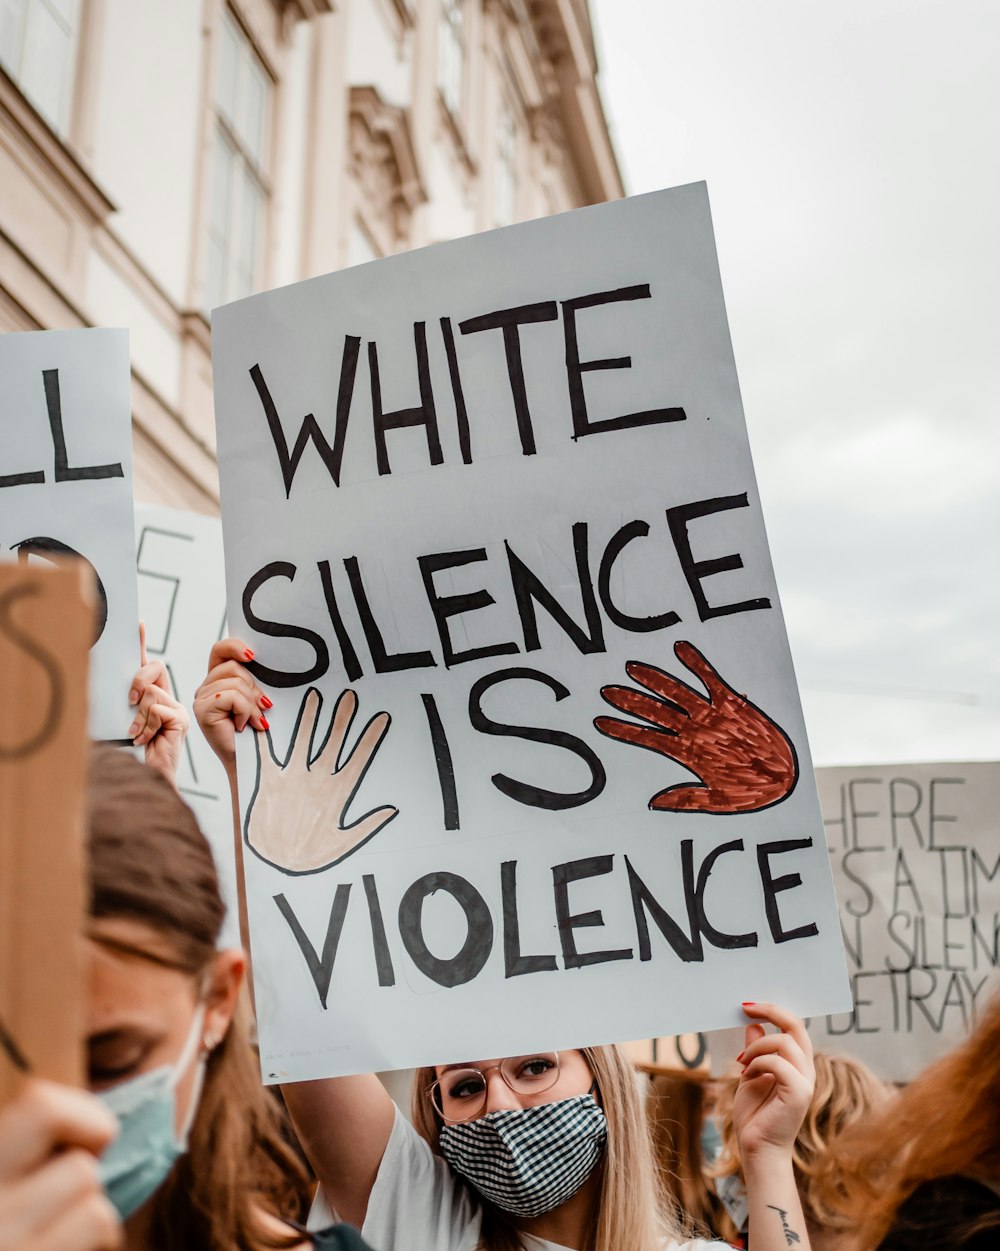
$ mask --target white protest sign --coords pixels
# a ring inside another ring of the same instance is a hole
[[[133,528],[130,369],[126,330],[83,329],[0,334],[0,437],[4,449],[0,477],[0,558],[53,561],[71,555],[89,562],[96,580],[98,609],[90,661],[89,731],[93,739],[122,741],[134,714],[127,701],[131,679],[139,664],[137,595]]]
[[[961,1041],[1000,984],[1000,763],[953,763],[817,769],[817,777],[836,883],[854,1001],[851,1014],[813,1019],[809,1027],[817,1047],[857,1055],[885,1079],[910,1081],[923,1067]]]
[[[213,350],[230,623],[257,653],[251,669],[273,700],[270,733],[237,736],[245,864],[264,1079],[289,1080],[660,1035],[736,1023],[744,999],[776,999],[803,1013],[849,1007],[836,907],[806,740],[749,454],[704,185],[696,185],[463,239],[260,295],[214,312]]]
[[[146,623],[148,656],[164,660],[175,696],[190,710],[197,690],[206,672],[211,648],[225,633],[225,586],[221,523],[216,518],[161,506],[136,504],[136,541],[140,616]],[[227,915],[219,945],[239,945],[232,811],[228,780],[223,767],[195,725],[185,741],[177,782],[181,795],[192,808],[212,848],[227,906]]]

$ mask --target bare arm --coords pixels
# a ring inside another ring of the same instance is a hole
[[[749,1202],[749,1227],[752,1232],[754,1251],[783,1251],[790,1247],[796,1247],[803,1251],[809,1251],[810,1241],[794,1177],[790,1154],[772,1159],[757,1157],[745,1162],[744,1172]]]
[[[374,1074],[361,1075],[287,1084],[281,1089],[297,1134],[330,1205],[342,1219],[360,1228],[363,1223],[372,1189],[393,1127],[395,1112],[391,1097]]]
[[[374,1074],[284,1084],[282,1091],[295,1130],[328,1201],[341,1218],[361,1228],[369,1200],[392,1129],[395,1113],[391,1098]],[[238,907],[242,942],[249,956],[250,951],[235,754],[235,733],[266,728],[267,699],[241,661],[253,657],[241,639],[225,639],[212,649],[209,671],[195,698],[195,711],[201,729],[225,767],[231,789],[237,874]]]
[[[743,1004],[745,1013],[756,1023],[748,1026],[745,1050],[739,1058],[744,1067],[734,1102],[734,1116],[749,1204],[749,1225],[754,1251],[785,1251],[792,1247],[809,1251],[810,1241],[793,1171],[791,1151],[812,1097],[815,1082],[810,1040],[801,1019],[770,1004]],[[779,1033],[766,1033],[763,1022],[777,1026]]]

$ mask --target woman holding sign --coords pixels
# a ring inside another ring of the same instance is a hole
[[[660,1195],[646,1119],[631,1066],[616,1046],[482,1058],[420,1070],[414,1083],[414,1127],[403,1118],[374,1074],[289,1084],[282,1088],[297,1131],[321,1183],[321,1192],[312,1215],[316,1224],[328,1220],[332,1211],[361,1228],[365,1239],[382,1251],[659,1251],[669,1248],[710,1246],[702,1242],[685,1243],[686,1231]],[[792,1146],[810,1100],[813,1083],[812,1049],[802,1022],[773,1005],[743,1004],[749,1021],[734,1114],[747,1183],[755,1251],[777,1251],[809,1244],[792,1170]],[[242,662],[253,655],[242,642],[231,638],[213,648],[212,667],[195,699],[195,711],[207,738],[226,766],[235,795],[235,730],[268,728],[262,711],[271,705]]]
[[[284,1138],[277,1106],[261,1086],[240,995],[246,959],[241,949],[217,950],[224,909],[211,852],[192,814],[172,787],[172,775],[186,720],[153,662],[136,678],[134,736],[146,746],[147,768],[120,751],[99,751],[91,769],[87,844],[90,914],[87,936],[86,1050],[90,1094],[29,1078],[21,1096],[0,1112],[0,1251],[103,1251],[123,1245],[131,1251],[273,1251],[365,1251],[355,1232],[340,1226],[310,1235],[293,1219],[304,1213],[309,1194],[305,1173]]]

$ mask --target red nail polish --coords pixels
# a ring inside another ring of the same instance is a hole
[[[244,649],[244,655],[247,661],[251,661],[254,659],[255,653],[249,648]]]
[[[260,720],[261,722],[261,728],[264,730],[269,730],[269,724],[265,717],[261,716]]]
[[[756,1001],[744,1001],[741,1006],[746,1007],[756,1006]]]
[[[743,1059],[745,1055],[745,1051],[742,1051],[736,1058],[736,1063],[742,1063]]]
[[[261,704],[265,709],[269,709],[273,707],[273,702],[270,698],[265,695],[261,696]]]

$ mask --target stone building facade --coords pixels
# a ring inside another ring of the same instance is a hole
[[[623,186],[597,88],[593,34],[586,0],[0,0],[0,331],[96,325],[129,327],[131,337],[136,488],[138,498],[212,513],[219,507],[211,381],[209,309],[240,296],[432,242],[618,197]]]

